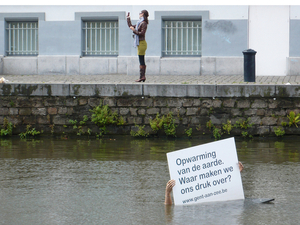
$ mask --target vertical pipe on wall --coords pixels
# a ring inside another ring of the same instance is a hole
[[[188,54],[188,50],[189,44],[188,46],[189,33],[188,35],[189,28],[188,23],[187,21],[186,35],[186,54]]]
[[[167,26],[168,28],[168,26],[166,22],[165,23],[165,53],[167,56],[167,50],[168,50],[167,45],[168,41],[167,43],[168,33]]]
[[[26,28],[25,32],[26,30],[25,35],[25,41],[26,45],[25,52],[26,50],[26,55],[29,53],[28,48],[28,23],[25,24],[25,30]]]
[[[30,23],[30,43],[29,48],[30,50],[29,51],[33,54],[34,53],[33,50],[33,45],[32,44],[33,38],[32,34],[33,36],[33,30],[32,32],[33,27],[32,29],[32,23]]]
[[[197,40],[196,38],[197,42],[196,46],[197,45],[196,51],[197,49],[197,54],[199,54],[199,41],[198,43],[199,37],[199,26],[198,23],[196,29],[197,27]]]
[[[170,31],[171,29],[171,35],[170,33],[171,37],[171,47],[170,45],[171,49],[170,47],[171,53],[173,56],[173,24],[171,21],[171,26]]]
[[[194,50],[193,52],[194,48],[194,41],[193,43],[194,37],[194,22],[192,22],[192,35],[191,33],[192,37],[192,41],[191,44],[192,42],[191,48],[192,54],[194,54]]]
[[[108,47],[110,47],[109,52],[110,55],[112,52],[112,29],[111,24],[112,24],[110,21],[110,37],[109,35],[110,44],[109,42],[110,46]]]
[[[178,22],[176,22],[176,55],[178,51],[179,40],[178,35]]]
[[[97,24],[98,24],[96,21],[95,26],[95,52],[96,54],[98,50],[97,41],[97,35],[98,31]]]
[[[83,23],[86,24],[83,26],[85,26],[84,30],[85,28],[85,41],[86,39],[85,44],[85,55],[87,55],[87,48],[88,44],[86,43],[88,43],[87,38],[87,22]]]
[[[20,28],[19,23],[17,23],[17,42],[18,46],[17,51],[19,55],[20,47],[20,33],[19,26]]]
[[[107,31],[106,27],[107,29],[107,25],[105,22],[104,26],[105,24],[105,31],[104,29],[105,36],[104,40],[105,44],[105,48],[104,51],[106,55],[107,45],[106,47],[107,43],[106,37],[107,35]]]
[[[183,27],[183,22],[181,22],[181,55],[183,55],[183,30],[184,32]]]
[[[11,42],[12,42],[11,37],[11,23],[9,23],[8,26],[8,33],[9,37],[8,46],[9,44],[8,49],[8,56],[10,54],[11,48],[12,47]]]
[[[100,39],[99,37],[100,41],[100,52],[99,52],[101,55],[102,51],[102,21],[100,24]]]

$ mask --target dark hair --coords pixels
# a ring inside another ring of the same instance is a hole
[[[148,25],[149,23],[148,18],[149,14],[147,10],[143,10],[141,11],[143,14],[144,20]]]

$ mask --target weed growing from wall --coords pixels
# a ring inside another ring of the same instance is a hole
[[[185,131],[185,135],[186,133],[188,137],[191,137],[192,135],[192,128],[187,129]]]
[[[217,128],[212,122],[210,119],[206,124],[206,127],[210,130],[208,131],[212,131],[213,137],[214,135],[215,140],[219,140],[221,138],[222,134],[223,134],[221,129]]]
[[[33,138],[43,133],[43,129],[42,131],[38,131],[34,128],[31,128],[31,125],[27,125],[26,127],[26,131],[22,133],[19,134],[19,135],[21,139],[30,138],[30,137]]]
[[[239,119],[241,120],[236,121],[236,124],[233,126],[237,128],[246,129],[251,128],[253,124],[251,124],[249,123],[250,119],[251,118],[247,118],[246,120]]]
[[[88,120],[88,116],[84,115],[83,118],[83,120],[79,122],[79,126],[77,120],[69,120],[69,122],[73,125],[73,129],[76,130],[77,130],[77,135],[80,136],[85,134],[84,130],[83,129],[83,125],[85,125]],[[89,127],[87,131],[88,135],[91,135],[91,130]]]
[[[164,123],[163,127],[164,125],[164,130],[166,135],[168,136],[172,136],[176,137],[176,128],[177,126],[175,124],[175,119],[173,117],[172,113],[170,113],[172,112],[168,113],[165,119]]]
[[[285,133],[284,129],[282,127],[278,127],[274,129],[275,135],[279,137],[282,137]]]
[[[144,129],[145,125],[141,126],[137,125],[134,126],[137,128],[137,131],[132,130],[130,131],[130,135],[134,137],[147,137],[149,136],[149,132],[148,134]]]
[[[163,128],[163,126],[165,118],[163,115],[161,119],[158,112],[156,116],[156,117],[156,118],[152,120],[152,119],[149,120],[151,128],[152,128],[152,130],[156,132]]]
[[[99,135],[101,136],[106,133],[106,127],[107,125],[116,124],[118,120],[117,121],[117,117],[118,117],[116,113],[112,113],[108,105],[103,105],[103,107],[100,103],[100,105],[96,107],[89,111],[93,113],[91,117],[91,121],[97,125],[99,127],[100,131]]]
[[[214,125],[213,125],[211,120],[209,120],[206,124],[206,126],[209,130],[210,132],[214,127]]]
[[[226,124],[221,124],[224,126],[222,127],[225,133],[226,131],[229,135],[233,127],[230,120],[229,121],[228,119]]]
[[[287,116],[289,120],[289,126],[292,126],[293,125],[297,127],[298,128],[297,124],[300,122],[300,116],[299,112],[296,116],[295,112],[291,111]]]
[[[172,136],[176,137],[176,131],[175,118],[174,120],[173,115],[170,111],[166,116],[162,116],[161,119],[159,115],[157,112],[156,118],[152,120],[150,118],[150,125],[153,131],[157,132],[162,129],[164,129],[165,134],[168,136]]]
[[[11,122],[8,122],[7,118],[4,118],[3,123],[3,127],[0,131],[0,136],[10,136],[12,135],[13,125]]]
[[[220,129],[216,127],[214,127],[213,130],[213,135],[215,138],[215,140],[219,140],[221,138],[222,134],[222,133],[221,129]]]
[[[125,119],[121,116],[121,118],[120,116],[117,122],[117,125],[122,126],[126,124],[126,123]]]

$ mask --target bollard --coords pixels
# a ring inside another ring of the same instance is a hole
[[[251,49],[248,49],[243,51],[244,57],[244,82],[255,82],[255,55],[257,52]]]

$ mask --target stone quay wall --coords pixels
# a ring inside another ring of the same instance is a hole
[[[5,118],[14,124],[13,134],[25,132],[27,124],[39,131],[43,130],[45,135],[75,135],[79,131],[74,129],[70,120],[82,121],[85,114],[90,119],[81,127],[85,133],[89,128],[93,136],[99,132],[99,127],[91,122],[92,109],[100,104],[108,105],[111,110],[124,119],[125,125],[107,125],[107,134],[129,134],[132,130],[136,131],[138,126],[144,126],[144,131],[155,134],[150,125],[150,119],[154,119],[158,115],[166,115],[171,112],[176,125],[176,137],[187,135],[186,130],[192,128],[192,136],[205,135],[213,135],[206,125],[210,121],[215,127],[220,128],[230,120],[233,126],[237,121],[249,119],[250,128],[244,130],[240,128],[233,128],[230,135],[239,136],[244,131],[253,136],[275,136],[274,129],[282,127],[287,135],[300,134],[300,129],[293,125],[289,127],[289,113],[293,110],[296,114],[300,112],[300,87],[291,85],[282,86],[272,85],[163,85],[139,84],[127,84],[121,85],[106,84],[0,84],[0,130],[3,125]],[[284,122],[288,126],[281,126]],[[160,135],[164,135],[161,131]]]

